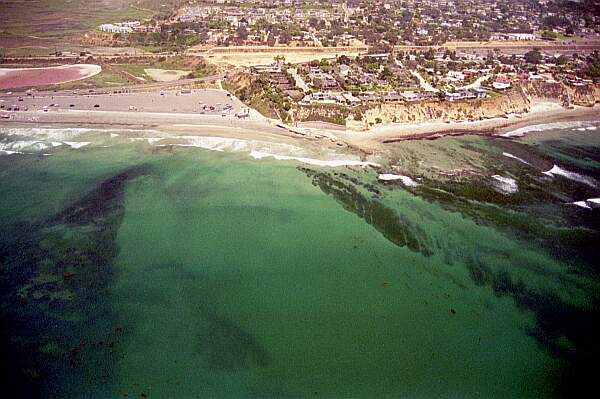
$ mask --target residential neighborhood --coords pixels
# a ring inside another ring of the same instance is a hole
[[[585,69],[590,62],[591,57],[559,56],[542,53],[537,49],[520,56],[507,56],[491,52],[484,56],[475,56],[453,52],[437,53],[431,51],[423,52],[366,55],[353,58],[342,56],[335,58],[292,65],[281,61],[269,65],[253,67],[251,71],[282,96],[301,105],[336,105],[352,107],[376,103],[391,103],[429,101],[447,101],[451,102],[477,100],[500,95],[516,86],[529,82],[563,83],[575,87],[600,84],[600,78],[585,76]]]
[[[233,45],[279,45],[328,47],[345,46],[360,43],[370,46],[419,45],[434,45],[452,41],[524,41],[537,39],[567,41],[577,36],[591,35],[599,32],[600,18],[592,2],[563,2],[556,0],[542,0],[533,2],[522,0],[423,0],[333,0],[329,2],[310,0],[191,0],[181,8],[140,25],[149,26],[147,32],[187,35],[194,36],[193,44],[226,46]],[[122,33],[140,33],[142,28],[114,23],[99,29],[107,32]]]

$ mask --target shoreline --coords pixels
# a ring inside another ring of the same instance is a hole
[[[586,107],[577,107],[573,109],[567,109],[555,103],[541,102],[534,105],[531,111],[518,117],[513,115],[508,118],[499,117],[476,121],[450,122],[427,122],[411,124],[400,124],[383,126],[363,132],[352,132],[347,130],[342,134],[335,132],[339,137],[366,148],[371,148],[387,144],[405,141],[432,140],[450,136],[463,136],[467,135],[488,136],[503,134],[526,126],[571,120],[600,120],[599,113],[600,106]]]
[[[425,140],[435,140],[442,137],[471,135],[488,136],[501,134],[527,126],[570,120],[600,120],[598,113],[599,107],[577,107],[573,109],[566,109],[555,103],[541,102],[533,105],[530,112],[521,116],[499,117],[476,121],[454,122],[426,122],[422,123],[387,125],[361,132],[337,129],[331,129],[317,123],[312,127],[297,127],[285,125],[281,122],[254,115],[246,119],[240,119],[230,116],[203,115],[188,113],[162,112],[150,112],[62,110],[47,112],[34,111],[2,112],[2,115],[11,115],[11,119],[0,119],[0,126],[22,126],[41,125],[79,127],[87,126],[135,129],[155,129],[166,133],[173,132],[203,130],[202,134],[218,134],[222,137],[261,137],[276,141],[299,141],[324,142],[331,146],[344,147],[368,154],[386,144],[408,141]]]

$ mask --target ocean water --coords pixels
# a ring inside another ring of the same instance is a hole
[[[463,180],[418,178],[419,185],[377,181],[378,172],[368,167],[332,167],[290,160],[290,152],[276,158],[253,159],[249,153],[265,149],[229,144],[248,152],[215,151],[122,139],[116,131],[0,131],[4,154],[0,156],[0,247],[1,371],[9,397],[80,398],[399,398],[508,398],[569,396],[593,383],[591,367],[597,360],[599,210],[571,204],[600,196],[598,133],[561,126],[546,135],[540,131],[518,140],[452,137],[450,145],[470,161],[477,152],[490,163],[472,161],[486,172]],[[554,166],[586,178],[591,185],[563,174],[543,174]]]

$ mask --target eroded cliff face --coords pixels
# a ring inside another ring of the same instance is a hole
[[[592,106],[600,102],[600,85],[573,86],[569,86],[559,82],[552,83],[537,81],[529,81],[522,84],[523,91],[529,96],[541,99],[554,100],[558,100],[564,105]]]
[[[292,102],[288,108],[282,109],[261,92],[262,83],[248,74],[242,74],[244,78],[236,77],[228,79],[223,86],[238,97],[247,105],[272,118],[282,119],[287,123],[311,121],[321,121],[345,126],[349,129],[361,131],[383,125],[417,123],[433,121],[442,122],[451,122],[474,121],[498,117],[514,113],[526,113],[530,111],[532,101],[537,100],[559,102],[565,105],[591,106],[600,103],[600,85],[570,86],[560,83],[552,83],[537,81],[522,82],[510,90],[492,98],[451,102],[434,100],[421,102],[389,104],[370,104],[354,108],[336,105],[303,106]]]
[[[396,123],[416,123],[432,121],[472,121],[501,116],[511,113],[521,113],[528,112],[530,108],[530,99],[521,88],[516,88],[503,95],[486,99],[458,101],[454,102],[444,101],[432,101],[411,103],[385,104],[374,105],[358,109],[352,114],[360,117],[348,118],[347,127],[356,130],[365,130],[376,125]]]
[[[341,125],[345,125],[347,119],[351,112],[349,107],[333,105],[319,106],[301,106],[299,105],[292,108],[292,117],[294,122],[298,122],[319,121]]]

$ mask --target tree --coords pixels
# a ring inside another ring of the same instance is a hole
[[[392,31],[387,31],[384,35],[384,39],[390,43],[392,45],[396,45],[398,42],[398,37],[396,33]]]
[[[389,68],[386,66],[380,73],[379,78],[383,80],[386,80],[392,77],[393,77],[393,75]]]
[[[351,61],[349,57],[345,55],[342,55],[338,57],[337,61],[339,64],[350,65]]]
[[[564,55],[560,55],[556,60],[557,65],[564,65],[568,63],[568,57],[567,57],[563,54]]]
[[[596,78],[600,77],[600,54],[596,49],[591,55],[587,57],[588,66],[586,70],[585,71],[586,75],[592,78]]]
[[[533,49],[525,54],[525,61],[531,64],[539,64],[542,60],[542,55],[539,49]]]
[[[237,33],[237,37],[243,40],[246,40],[248,37],[248,32],[246,26],[242,25],[237,29],[236,35]]]

